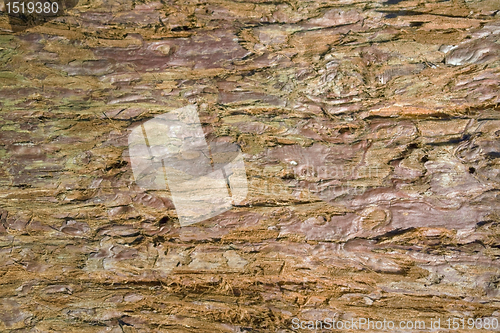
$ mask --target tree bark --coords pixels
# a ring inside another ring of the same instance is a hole
[[[68,5],[63,15],[29,23],[7,16],[5,1],[0,23],[0,253],[0,330],[22,332],[305,332],[328,317],[344,323],[362,318],[396,323],[421,320],[428,330],[437,319],[447,329],[447,319],[464,318],[466,332],[468,318],[499,318],[500,117],[499,112],[500,21],[497,1],[300,1],[174,1],[142,2],[82,0]],[[248,183],[247,198],[233,209],[199,223],[181,228],[169,190],[146,190],[134,183],[127,141],[132,130],[154,117],[188,105],[196,105],[207,141],[236,142],[243,152]]]

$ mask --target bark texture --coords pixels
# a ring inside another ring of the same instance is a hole
[[[294,316],[302,320],[366,318],[394,320],[500,316],[500,203],[500,60],[500,18],[498,1],[385,1],[164,1],[82,0],[60,17],[26,29],[3,14],[0,19],[0,331],[21,332],[291,332]],[[250,192],[242,205],[202,223],[180,228],[169,191],[146,191],[135,185],[128,155],[127,136],[133,128],[159,114],[196,103],[207,138],[239,143],[244,154]]]

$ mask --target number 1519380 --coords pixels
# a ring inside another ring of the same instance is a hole
[[[57,2],[48,2],[50,1],[42,2],[9,2],[5,3],[8,14],[53,14],[51,15],[57,14],[59,10],[59,6]]]

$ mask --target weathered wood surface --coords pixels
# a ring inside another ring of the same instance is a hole
[[[241,1],[175,1],[146,2],[81,0],[72,10],[50,22],[14,33],[5,15],[0,16],[0,208],[0,331],[26,332],[291,332],[293,317],[308,319],[362,317],[389,320],[500,316],[499,280],[500,100],[500,25],[498,1]],[[142,190],[134,184],[127,148],[127,136],[134,127],[155,116],[195,102],[207,135],[239,143],[244,152],[250,189],[245,204],[206,222],[180,228],[168,192]]]

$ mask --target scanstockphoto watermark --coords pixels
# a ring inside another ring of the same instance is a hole
[[[446,318],[448,319],[436,318],[428,321],[420,320],[409,320],[395,321],[383,319],[384,320],[375,320],[368,318],[352,318],[349,320],[340,320],[332,318],[324,318],[320,320],[302,320],[296,317],[291,320],[293,330],[309,331],[324,330],[371,331],[390,331],[395,329],[408,330],[415,330],[424,331],[445,329],[450,330],[476,330],[481,329],[491,331],[498,331],[500,327],[498,319],[493,317],[477,318]]]
[[[207,143],[203,129],[200,122],[196,105],[189,105],[157,116],[133,128],[128,138],[130,160],[135,181],[138,186],[146,190],[170,190],[172,198],[181,226],[197,223],[218,215],[230,209],[241,202],[246,198],[248,189],[246,172],[242,154],[239,146],[224,141]]]
[[[333,318],[325,318],[321,320],[311,320],[307,321],[296,318],[292,318],[292,330],[316,330],[320,329],[325,330],[382,330],[393,330],[397,328],[406,329],[426,329],[426,326],[431,329],[440,327],[440,321],[434,323],[430,323],[430,327],[426,325],[425,321],[421,321],[417,320],[413,321],[406,321],[396,322],[389,320],[374,320],[367,318],[353,318],[350,320],[337,320]]]
[[[369,182],[375,179],[379,178],[380,169],[372,166],[365,166],[361,167],[357,166],[335,165],[323,165],[319,166],[291,161],[283,170],[281,174],[288,188],[296,192],[307,191],[318,196],[325,201],[343,195],[360,195],[370,188]],[[273,195],[279,195],[283,188],[277,183],[270,182],[265,184],[264,192]]]

